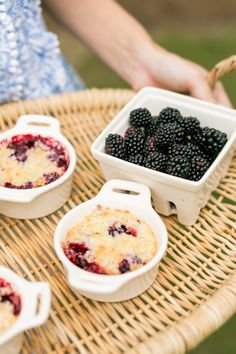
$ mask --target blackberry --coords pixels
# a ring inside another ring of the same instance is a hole
[[[158,171],[162,172],[166,171],[165,170],[168,159],[166,155],[160,152],[153,152],[147,156],[145,163],[145,167]]]
[[[137,134],[139,134],[144,135],[144,134],[141,128],[130,127],[128,128],[127,129],[124,136],[125,139],[132,135]]]
[[[139,154],[135,155],[131,155],[130,157],[128,157],[127,161],[131,163],[135,163],[134,164],[142,166],[143,164],[144,159],[143,155]]]
[[[127,156],[132,155],[142,154],[143,150],[144,143],[145,139],[143,134],[134,132],[134,133],[129,135],[124,139],[126,148]]]
[[[130,271],[130,264],[127,259],[123,259],[119,264],[118,268],[120,272],[121,273],[125,273],[129,271]]]
[[[201,156],[206,156],[198,146],[191,143],[186,143],[188,144],[174,144],[168,148],[167,153],[168,157],[181,156],[183,156],[189,159],[190,159],[194,156],[198,155]]]
[[[158,149],[157,150],[157,145],[158,141],[156,137],[151,137],[147,139],[144,144],[143,153],[144,156],[149,155],[149,154],[157,151]]]
[[[176,124],[174,138],[175,143],[182,143],[184,141],[184,137],[185,135],[183,127],[180,127],[182,126]]]
[[[139,128],[140,127],[146,127],[150,125],[152,121],[152,116],[148,109],[146,108],[139,108],[132,110],[130,113],[130,124],[131,126]]]
[[[191,169],[189,179],[196,181],[200,180],[202,176],[203,176],[210,166],[211,164],[207,159],[201,156],[194,156],[191,161]]]
[[[167,156],[171,158],[175,156],[181,156],[185,157],[189,159],[192,157],[192,152],[190,148],[186,145],[180,144],[174,144],[170,146],[169,147],[167,151]]]
[[[124,139],[121,135],[117,134],[110,134],[106,137],[105,142],[105,152],[108,154],[119,158],[124,159],[126,155],[126,148]]]
[[[189,142],[185,145],[191,150],[192,155],[191,153],[192,157],[197,156],[199,156],[206,157],[205,153],[203,151],[199,146]]]
[[[227,141],[227,135],[224,133],[220,131],[213,128],[205,127],[206,128],[201,128],[199,132],[194,137],[194,139],[195,143],[199,145],[205,153],[209,156],[211,160],[214,160],[221,150],[226,143]]]
[[[175,123],[169,123],[159,127],[155,136],[157,140],[157,147],[161,149],[165,149],[166,148],[174,143],[179,143],[183,141],[184,137],[184,132],[183,128]]]
[[[158,122],[161,124],[171,123],[178,122],[182,117],[181,113],[177,109],[169,107],[165,107],[160,113],[158,118]]]
[[[191,166],[189,161],[188,158],[181,156],[175,156],[167,161],[166,172],[167,173],[171,175],[183,178],[188,179],[190,174],[190,170]]]
[[[189,135],[193,135],[197,133],[200,129],[200,122],[197,118],[190,116],[188,117],[184,117],[181,121],[180,123],[183,128],[184,128],[185,132],[185,134]]]
[[[158,122],[158,117],[156,116],[154,116],[150,125],[148,125],[145,129],[145,135],[148,137],[153,137],[157,131],[159,123]]]

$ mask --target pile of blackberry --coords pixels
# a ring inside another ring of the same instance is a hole
[[[105,152],[110,155],[147,168],[190,180],[196,181],[200,180],[220,152],[227,141],[227,134],[213,128],[205,127],[201,127],[200,122],[196,117],[184,117],[177,108],[167,107],[160,111],[159,116],[153,116],[147,108],[138,108],[130,112],[129,122],[130,126],[125,132],[124,137],[118,134],[109,134],[105,140]]]

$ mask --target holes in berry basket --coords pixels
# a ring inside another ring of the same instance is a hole
[[[127,190],[115,188],[111,190],[114,191],[112,192],[123,194],[137,195],[141,194],[138,192]]]
[[[175,203],[171,202],[170,200],[169,203],[169,204],[171,211],[176,211],[176,207]]]

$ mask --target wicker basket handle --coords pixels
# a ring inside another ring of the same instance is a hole
[[[207,80],[211,88],[213,88],[216,82],[229,73],[234,70],[236,70],[236,55],[234,55],[230,57],[221,61],[212,68],[208,75]]]

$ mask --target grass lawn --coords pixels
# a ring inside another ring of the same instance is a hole
[[[152,30],[153,37],[162,45],[170,50],[195,61],[209,69],[215,65],[219,61],[231,55],[236,54],[235,49],[236,27],[229,28],[196,31],[192,32],[186,31],[175,33],[160,33],[156,30]],[[78,53],[78,58],[74,52],[73,56],[76,68],[86,83],[88,87],[128,87],[126,83],[123,81],[109,69],[98,59],[92,54],[86,50],[82,49],[82,55]],[[206,340],[196,349],[191,352],[191,354],[236,354],[236,315],[231,320],[226,323],[223,327]],[[223,80],[227,91],[235,107],[236,105],[236,73],[233,73]]]

